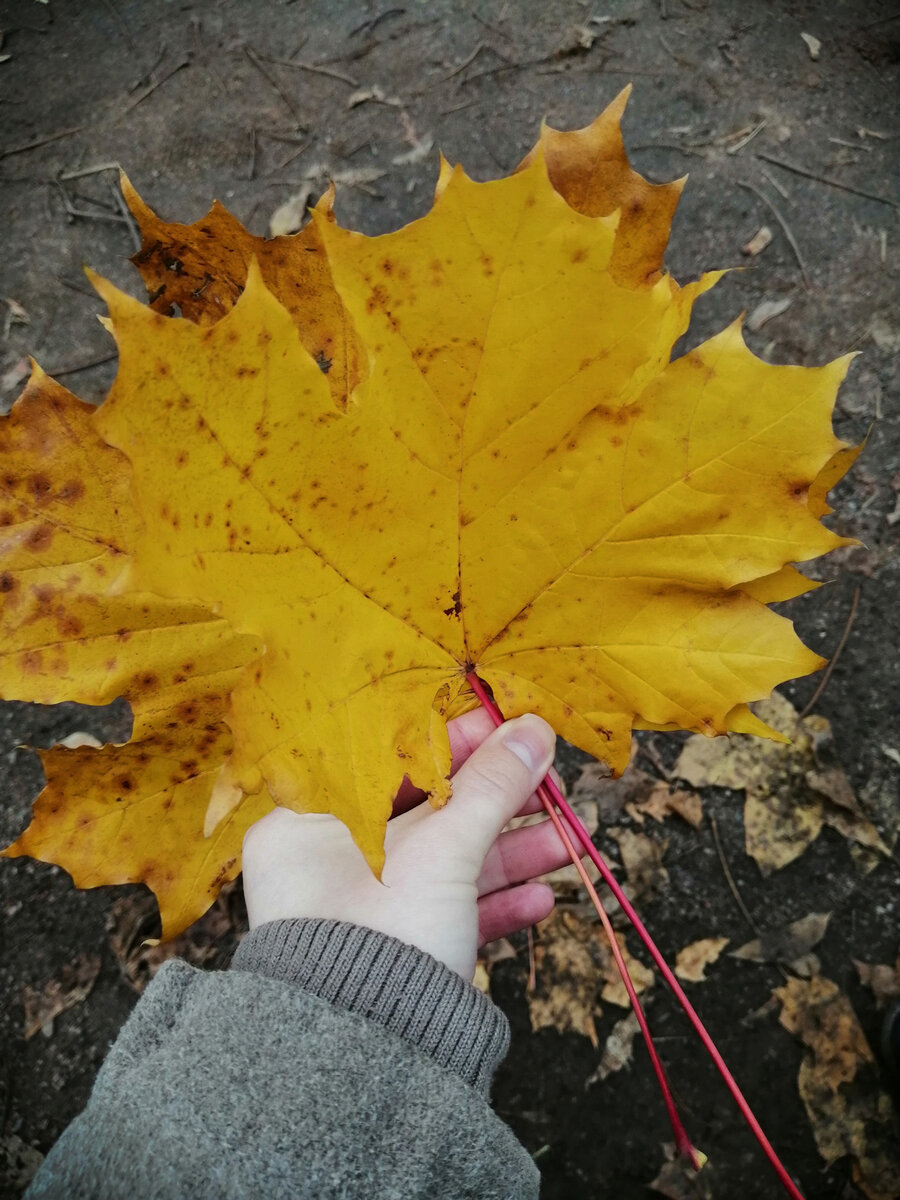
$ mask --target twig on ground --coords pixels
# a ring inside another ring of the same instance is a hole
[[[142,247],[142,238],[137,224],[126,203],[118,183],[110,183],[110,189],[112,197],[122,216],[124,221],[130,232],[136,253]]]
[[[473,99],[461,103],[446,109],[440,110],[440,115],[443,116],[449,115],[472,106],[480,101]]]
[[[81,131],[85,126],[79,125],[64,130],[41,136],[19,145],[0,150],[0,159],[29,151],[69,136]]]
[[[727,155],[735,155],[764,129],[768,123],[768,118],[764,118],[732,146],[728,147],[726,150]]]
[[[96,293],[87,285],[83,286],[58,274],[56,277],[57,282],[69,289],[91,298],[96,301]]]
[[[717,852],[724,876],[734,899],[742,914],[753,932],[757,937],[761,936],[760,930],[748,909],[738,889],[729,866],[720,839],[716,819],[711,816],[710,823]]]
[[[827,666],[818,686],[810,699],[800,713],[798,719],[802,719],[808,715],[823,693],[839,658],[847,642],[856,616],[860,594],[860,586],[857,584],[843,632],[834,653]]]
[[[190,59],[186,57],[181,60],[162,76],[152,81],[140,92],[117,114],[119,118],[126,115],[132,111],[145,100],[158,88],[180,70],[190,65]]]
[[[876,202],[887,205],[896,209],[900,209],[900,202],[884,196],[861,189],[829,176],[819,174],[797,164],[771,156],[761,151],[757,151],[757,157],[767,162],[798,175]]]
[[[534,926],[529,925],[527,931],[529,962],[529,972],[526,986],[526,990],[530,992],[534,990],[536,986],[536,962],[534,948]]]
[[[250,133],[251,137],[251,150],[249,171],[247,177],[249,181],[254,180],[256,175],[256,167],[258,147],[257,131],[255,127],[251,127]]]
[[[296,108],[291,97],[287,94],[273,74],[268,70],[260,58],[250,47],[245,45],[244,50],[245,54],[248,59],[264,77],[270,85],[274,89],[290,112],[298,127],[305,129],[306,125]]]
[[[276,166],[275,170],[282,170],[307,150],[311,144],[311,140],[306,142],[298,146],[290,153]]]
[[[351,38],[363,32],[371,32],[382,22],[396,16],[404,15],[407,9],[398,7],[396,8],[388,9],[374,17],[363,22],[352,30],[347,36]]]
[[[861,141],[853,142],[842,138],[829,136],[827,140],[831,143],[852,149],[853,150],[862,151],[870,153],[873,151],[874,147],[867,145]]]
[[[66,171],[58,174],[56,178],[61,181],[68,181],[89,176],[111,170],[121,171],[121,167],[118,162],[111,161],[88,167],[80,168]]]
[[[788,200],[790,197],[789,193],[765,167],[761,167],[760,172],[784,200]]]
[[[483,42],[479,42],[471,53],[460,63],[447,74],[434,81],[430,86],[436,86],[441,83],[448,81],[458,75],[468,67],[478,56],[483,50],[490,49]]]
[[[104,207],[102,212],[76,207],[63,186],[58,180],[53,181],[63,202],[65,212],[70,217],[110,222],[120,224],[127,224],[120,211],[110,212]]]
[[[513,40],[510,34],[483,18],[478,12],[473,10],[471,16],[485,28],[491,32],[509,41]]]
[[[799,266],[805,286],[809,290],[811,285],[809,276],[797,242],[785,218],[773,202],[759,189],[754,184],[738,181],[740,186],[756,195],[769,209],[775,217],[782,229],[790,245]]]
[[[277,58],[265,56],[265,61],[273,64],[280,65],[339,80],[351,86],[358,87],[358,81],[350,76],[325,65],[306,63],[294,60]]]
[[[640,749],[651,761],[659,773],[661,778],[668,781],[671,777],[671,773],[666,767],[660,756],[658,751],[653,742],[649,740],[641,745]]]

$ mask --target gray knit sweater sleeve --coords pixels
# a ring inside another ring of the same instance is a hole
[[[264,1197],[268,1200],[429,1199],[536,1200],[539,1175],[528,1154],[487,1103],[490,1080],[508,1045],[507,1020],[487,997],[425,953],[372,930],[329,920],[277,921],[252,931],[243,941],[228,972],[204,973],[175,960],[162,968],[134,1010],[101,1069],[87,1107],[50,1152],[28,1192],[29,1200],[159,1200]]]

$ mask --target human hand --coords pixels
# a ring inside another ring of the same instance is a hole
[[[552,763],[556,737],[551,727],[539,717],[526,714],[495,729],[483,708],[452,721],[448,726],[453,760],[453,795],[445,807],[434,810],[421,794],[402,788],[385,837],[386,858],[381,883],[375,878],[344,824],[328,814],[298,814],[280,807],[249,828],[243,843],[243,881],[251,928],[278,919],[327,918],[367,926],[424,950],[469,980],[473,978],[478,945],[507,935],[545,918],[554,906],[551,888],[532,879],[570,860],[549,820],[502,832],[512,817],[540,811],[541,805],[534,793]]]

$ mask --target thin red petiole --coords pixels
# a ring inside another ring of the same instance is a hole
[[[636,1017],[654,1069],[673,1132],[678,1153],[686,1157],[696,1171],[701,1168],[693,1146],[678,1113],[664,1070],[652,1039],[647,1021],[609,918],[575,847],[556,810],[549,790],[542,784],[537,788],[537,793],[586,889],[603,927],[619,973]],[[482,703],[497,728],[505,722],[499,708],[485,695]]]
[[[542,784],[538,790],[538,795],[570,857],[578,872],[601,921],[620,975],[641,1030],[667,1111],[678,1152],[689,1160],[695,1170],[699,1170],[701,1165],[697,1159],[693,1146],[678,1113],[664,1070],[651,1036],[648,1024],[608,915],[559,816],[555,810],[549,793]]]
[[[676,997],[701,1041],[717,1068],[744,1118],[787,1192],[795,1200],[805,1200],[778,1157],[705,1027],[649,933],[592,841],[552,778],[547,775],[542,785],[565,817],[641,939],[670,988]],[[495,720],[499,715],[501,724],[504,718],[475,672],[467,673],[467,680],[481,703]]]

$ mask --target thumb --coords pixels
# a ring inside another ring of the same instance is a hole
[[[553,761],[556,738],[553,728],[539,716],[528,714],[507,722],[492,733],[471,755],[453,778],[453,790],[451,800],[443,811],[443,836],[451,838],[455,849],[460,850],[480,869],[483,859],[508,821],[516,815],[546,775]]]

